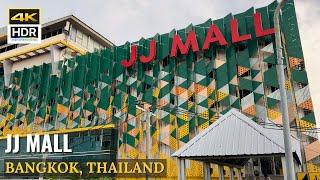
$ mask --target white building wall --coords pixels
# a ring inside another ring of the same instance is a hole
[[[78,45],[90,52],[95,52],[93,51],[101,49],[104,47],[97,42],[92,39],[93,38],[84,33],[74,27],[71,27],[71,30],[69,35],[68,40],[70,40],[74,42]]]
[[[51,62],[50,57],[50,53],[47,53],[43,54],[26,59],[22,61],[17,62],[13,62],[12,71],[12,72],[17,71],[23,70],[25,68],[30,68],[34,66],[39,66],[43,64],[44,63],[49,63]]]

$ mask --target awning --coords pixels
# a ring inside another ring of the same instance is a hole
[[[284,146],[282,130],[278,128],[270,129],[265,128],[243,114],[232,108],[230,111],[221,117],[202,132],[200,133],[172,155],[174,157],[204,161],[219,162],[223,161],[229,164],[244,165],[249,158],[253,157],[276,156],[274,155],[284,156],[285,151]],[[293,152],[300,156],[299,141],[293,138],[292,139]]]

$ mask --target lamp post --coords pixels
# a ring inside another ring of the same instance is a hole
[[[282,7],[286,2],[286,0],[282,0],[278,5],[275,11],[274,16],[275,39],[276,44],[277,62],[277,69],[279,85],[280,92],[281,98],[282,121],[283,123],[283,131],[285,150],[286,172],[287,180],[292,180],[296,179],[295,176],[294,165],[292,151],[291,141],[290,128],[290,124],[288,110],[287,96],[285,88],[285,78],[283,61],[282,50],[281,38],[280,25],[279,14],[280,16],[280,11]]]

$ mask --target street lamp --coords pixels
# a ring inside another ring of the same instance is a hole
[[[296,179],[295,177],[294,164],[293,159],[291,142],[290,125],[288,109],[287,96],[285,88],[285,78],[283,61],[282,50],[281,40],[280,23],[279,19],[280,11],[282,7],[286,2],[286,0],[282,0],[278,5],[275,11],[274,16],[275,41],[276,42],[277,64],[277,69],[279,85],[280,92],[281,98],[282,121],[283,123],[283,131],[285,150],[286,170],[287,180],[292,180]]]

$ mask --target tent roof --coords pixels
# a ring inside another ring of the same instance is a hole
[[[234,109],[231,109],[230,111],[221,117],[207,128],[196,136],[172,155],[174,157],[196,159],[203,158],[211,159],[209,158],[242,157],[258,156],[275,155],[284,155],[285,152],[283,139],[282,130],[278,129],[267,129],[259,125],[251,119]],[[295,140],[293,143],[293,151],[297,151],[298,145]]]

